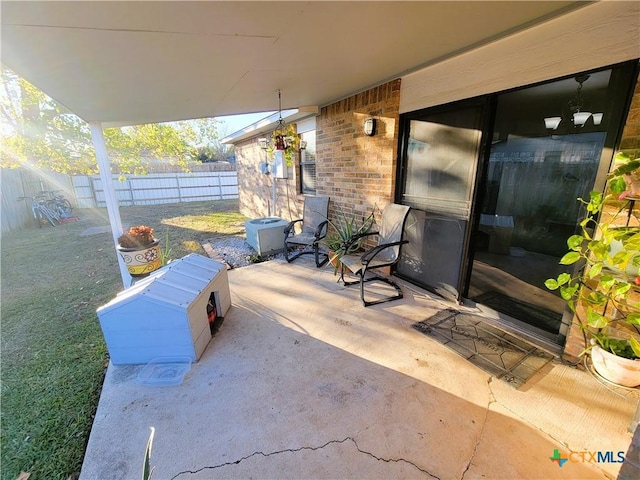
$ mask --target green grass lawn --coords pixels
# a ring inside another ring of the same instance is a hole
[[[79,474],[108,360],[108,356],[95,310],[123,289],[111,233],[83,236],[79,234],[91,226],[109,226],[106,210],[77,210],[80,221],[56,226],[35,226],[3,236],[1,246],[1,472],[2,480],[15,479],[21,471],[31,472],[31,479],[67,479]],[[237,200],[120,208],[124,225],[146,224],[152,226],[162,243],[169,239],[172,258],[176,259],[193,252],[205,254],[200,242],[218,235],[244,235],[244,217],[238,213]]]

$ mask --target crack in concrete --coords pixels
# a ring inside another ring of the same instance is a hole
[[[490,376],[487,381],[488,388],[489,392],[489,399],[485,416],[482,424],[481,429],[473,449],[473,451],[467,464],[466,467],[462,473],[460,480],[464,480],[466,474],[470,468],[476,455],[479,446],[481,442],[488,419],[489,414],[491,405],[497,402],[496,398],[492,390],[491,385],[494,377]]]
[[[563,445],[567,449],[571,450],[569,446],[565,441],[560,438],[558,438],[552,433],[531,422],[531,420],[525,417],[519,413],[498,400],[493,392],[490,387],[490,393],[494,400],[489,403],[496,403],[498,404],[516,418],[520,420],[523,424],[543,434],[559,444]]]
[[[490,393],[493,398],[493,401],[490,401],[489,405],[496,403],[509,412],[515,418],[519,419],[522,424],[526,425],[530,428],[536,430],[542,434],[571,452],[575,451],[568,445],[568,443],[545,429],[531,422],[531,420],[523,416],[519,413],[498,400],[493,392],[490,386]],[[596,464],[590,463],[601,470],[603,473],[604,471]]]
[[[356,447],[357,451],[378,461],[382,461],[388,463],[405,463],[424,473],[430,477],[437,480],[441,480],[439,477],[420,467],[414,463],[403,458],[395,459],[390,459],[381,457],[360,448],[357,442],[353,437],[349,436],[341,440],[331,440],[322,445],[314,447],[309,446],[287,449],[266,453],[258,451],[234,461],[222,463],[217,465],[203,467],[196,470],[186,470],[178,473],[171,478],[171,480],[176,479],[182,475],[191,474],[195,474],[207,470],[212,470],[228,466],[236,465],[255,456],[259,456],[268,457],[285,453],[294,453],[307,450],[312,451],[320,450],[332,444],[343,444],[347,442],[351,442]]]

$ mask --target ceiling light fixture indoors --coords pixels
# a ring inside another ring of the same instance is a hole
[[[574,78],[579,85],[577,88],[576,96],[569,101],[568,106],[573,115],[572,116],[574,125],[583,127],[586,122],[591,115],[591,112],[581,110],[584,108],[585,101],[582,93],[583,83],[589,79],[590,75],[579,75]]]
[[[603,113],[593,113],[592,116],[593,121],[594,125],[600,125],[602,121],[603,115]]]
[[[556,130],[564,119],[572,123],[574,127],[583,127],[591,117],[595,126],[600,125],[603,117],[603,113],[592,113],[589,111],[584,111],[586,104],[585,98],[582,92],[583,85],[591,76],[587,74],[581,74],[573,78],[578,84],[575,95],[568,103],[568,115],[547,117],[544,118],[545,126],[548,130]]]
[[[554,130],[558,128],[559,124],[561,123],[562,117],[557,116],[559,117],[548,117],[544,118],[545,123],[545,127],[548,129]]]

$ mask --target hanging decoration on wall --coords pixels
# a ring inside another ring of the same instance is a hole
[[[281,98],[281,91],[278,89],[278,98],[279,108],[278,106],[279,117],[277,124],[269,139],[263,138],[259,140],[261,147],[266,150],[270,160],[273,160],[276,151],[282,151],[287,166],[292,166],[294,155],[300,147],[300,140],[293,125],[294,124],[286,125],[282,117]]]

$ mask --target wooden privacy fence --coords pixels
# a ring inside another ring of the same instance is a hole
[[[66,198],[74,203],[70,177],[64,174],[34,170],[1,168],[1,205],[0,209],[1,229],[2,234],[22,228],[35,221],[31,209],[31,201],[18,201],[18,197],[33,197],[38,193],[44,191],[61,191]]]
[[[217,171],[215,172],[176,173],[140,175],[112,175],[117,198],[120,206],[149,205],[168,203],[229,199],[238,199],[238,186],[237,173],[233,171]],[[102,181],[99,176],[73,176],[72,181],[78,208],[106,207],[106,203]]]

